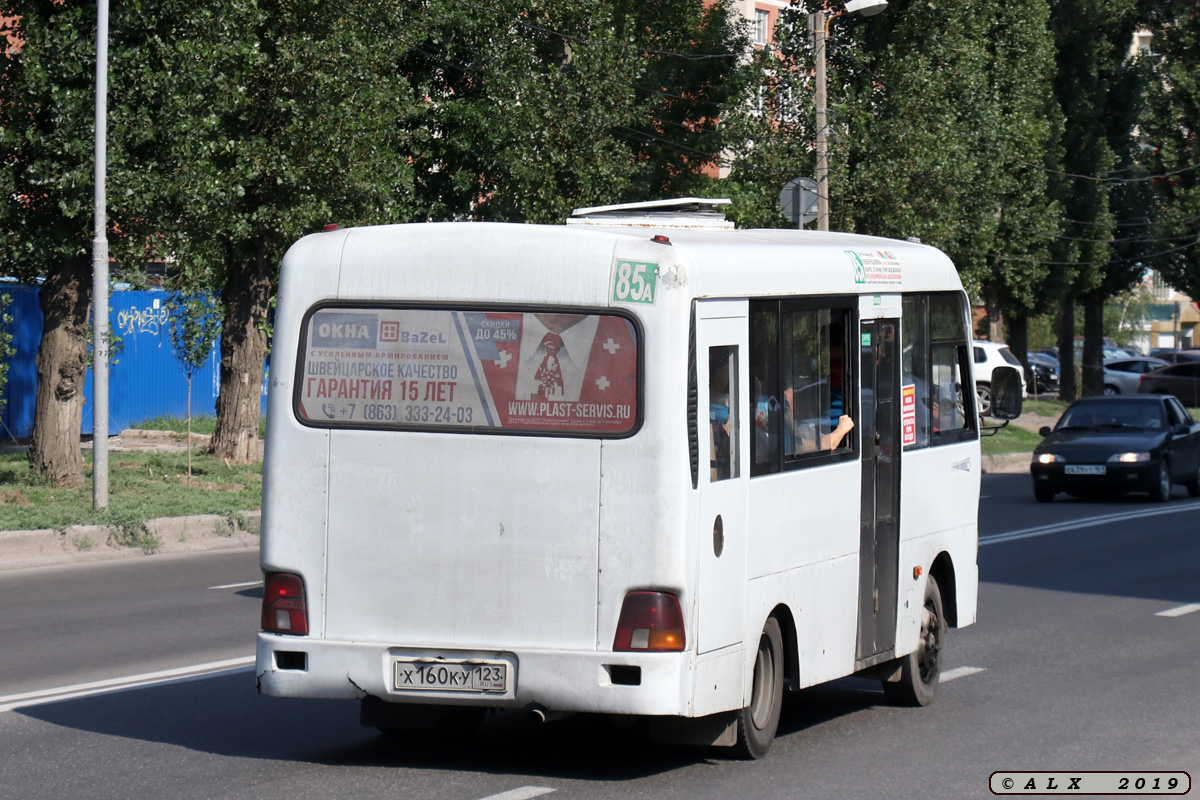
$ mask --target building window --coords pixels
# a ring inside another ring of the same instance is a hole
[[[755,10],[755,44],[760,45],[767,45],[770,41],[770,27],[769,12],[765,10]]]

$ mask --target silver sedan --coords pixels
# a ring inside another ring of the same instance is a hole
[[[1104,395],[1132,395],[1137,394],[1139,381],[1141,375],[1168,365],[1165,360],[1147,357],[1110,358],[1104,361]]]

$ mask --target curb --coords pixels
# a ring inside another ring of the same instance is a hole
[[[162,518],[146,521],[147,530],[162,543],[148,552],[137,546],[119,546],[114,540],[114,528],[104,525],[78,525],[59,530],[0,531],[0,571],[16,570],[37,567],[141,557],[154,554],[185,553],[229,549],[258,548],[261,511],[244,511],[231,516],[207,515]]]

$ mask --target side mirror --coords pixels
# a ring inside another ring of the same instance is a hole
[[[1174,431],[1175,435],[1180,436],[1187,436],[1192,432],[1191,427],[1186,424],[1180,424],[1174,427]]]
[[[1000,420],[1011,420],[1020,416],[1023,402],[1021,379],[1020,373],[1016,368],[1009,366],[1001,366],[994,369],[991,382],[992,402],[991,416]]]
[[[1048,426],[1042,426],[1039,430],[1039,434],[1043,437],[1048,437],[1052,432],[1052,428]]]

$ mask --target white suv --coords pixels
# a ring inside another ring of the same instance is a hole
[[[991,394],[992,372],[996,366],[1011,366],[1016,368],[1021,377],[1022,397],[1027,396],[1023,367],[1006,344],[974,339],[973,347],[974,370],[979,411],[980,415],[989,415],[991,410]]]

